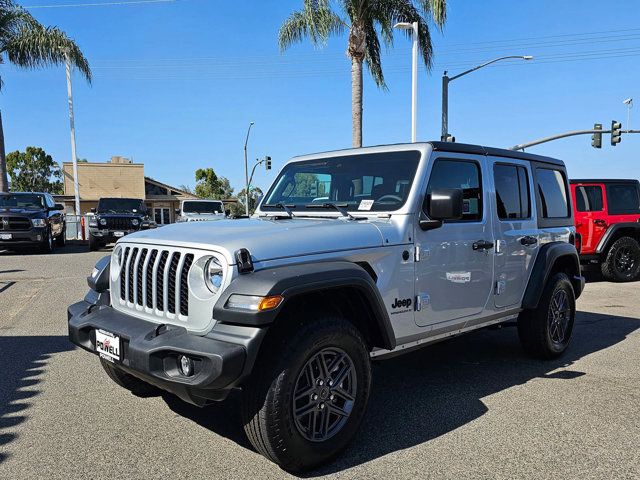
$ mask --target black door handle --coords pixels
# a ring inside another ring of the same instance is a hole
[[[537,244],[538,241],[536,237],[530,236],[525,236],[520,239],[520,243],[525,246],[529,246]]]
[[[494,244],[495,243],[488,241],[484,240],[475,241],[472,245],[473,250],[487,250],[493,248]]]

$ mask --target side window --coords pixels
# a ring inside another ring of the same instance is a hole
[[[496,192],[496,201],[498,217],[502,220],[524,219],[530,217],[530,196],[527,169],[521,166],[501,164],[496,164],[494,167],[494,180]]]
[[[599,186],[579,186],[575,188],[576,206],[577,212],[594,212],[603,210],[603,201],[602,188]]]
[[[537,188],[542,209],[541,216],[544,218],[565,218],[570,217],[569,206],[565,178],[563,173],[559,170],[544,168],[538,168],[536,172]]]
[[[476,162],[460,160],[436,160],[433,166],[427,189],[427,195],[431,194],[432,191],[438,189],[462,189],[464,202],[463,211],[463,221],[476,221],[482,219],[482,193],[480,171],[479,166]]]
[[[607,195],[608,209],[610,214],[634,214],[640,212],[640,198],[639,198],[637,185],[633,184],[609,184],[607,187]]]
[[[55,204],[54,203],[53,199],[49,194],[45,194],[45,202],[47,207],[49,208],[53,208]]]

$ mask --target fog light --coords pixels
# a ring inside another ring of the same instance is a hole
[[[184,355],[179,355],[178,360],[180,371],[183,375],[188,377],[193,375],[194,369],[194,364],[193,360],[188,357]]]

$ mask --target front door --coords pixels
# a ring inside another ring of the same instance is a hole
[[[581,235],[582,245],[582,253],[589,254],[595,253],[596,249],[608,226],[607,222],[608,218],[605,206],[602,184],[586,184],[572,185],[574,200],[574,204],[576,208],[575,220],[576,224],[576,231]]]
[[[154,208],[154,218],[157,225],[163,225],[171,223],[170,218],[170,209],[165,207],[161,207],[159,208]]]
[[[493,233],[489,202],[487,202],[488,179],[481,173],[485,171],[486,158],[446,153],[446,157],[438,157],[433,162],[426,190],[426,196],[434,189],[454,188],[463,190],[464,206],[462,220],[446,221],[440,228],[424,231],[417,229],[416,246],[419,251],[419,259],[416,263],[416,322],[419,326],[430,326],[445,327],[446,322],[457,324],[483,313],[492,292],[494,264],[493,253]]]
[[[495,270],[496,278],[494,302],[496,307],[504,307],[520,305],[539,246],[539,233],[533,210],[533,202],[531,198],[533,187],[530,163],[511,159],[505,162],[500,159],[488,159],[494,182],[494,209],[496,246],[495,251]]]

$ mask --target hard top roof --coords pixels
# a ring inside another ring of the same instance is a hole
[[[571,179],[570,182],[572,184],[637,184],[640,182],[636,179]]]

